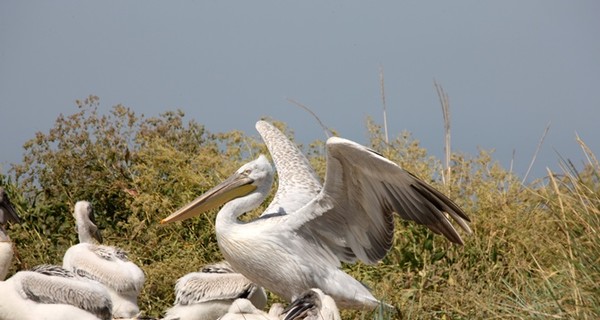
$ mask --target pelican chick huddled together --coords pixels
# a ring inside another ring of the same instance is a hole
[[[137,303],[137,299],[145,280],[144,272],[135,264],[128,259],[126,252],[117,247],[102,245],[102,238],[99,230],[95,223],[91,204],[86,201],[78,201],[75,206],[74,215],[76,221],[79,243],[69,248],[63,258],[63,267],[68,270],[80,276],[94,280],[104,285],[110,294],[113,306],[113,318],[132,318],[140,313]]]
[[[256,308],[246,299],[238,299],[233,302],[227,313],[218,320],[341,320],[340,314],[334,300],[319,289],[313,288],[306,291],[284,309],[281,303],[276,303],[272,305],[268,313]]]
[[[216,319],[227,313],[233,301],[240,298],[247,299],[256,308],[263,309],[266,305],[267,301],[267,297],[264,289],[258,286],[239,273],[234,272],[226,261],[219,262],[221,263],[210,264],[203,267],[200,272],[189,273],[177,280],[175,287],[175,294],[176,298],[174,306],[167,310],[164,320],[191,320]]]
[[[3,294],[0,304],[0,319],[13,320],[37,320],[41,319],[50,320],[77,319],[82,320],[112,320],[112,303],[109,295],[105,287],[95,281],[81,277],[59,266],[47,265],[40,265],[28,271],[19,271],[7,280],[0,283],[0,290]]]
[[[297,320],[301,319],[310,320],[341,320],[338,308],[333,299],[329,295],[324,294],[322,290],[315,288],[306,291],[295,300],[285,309],[281,312],[286,316],[282,320]]]
[[[109,295],[105,287],[95,281],[83,278],[59,266],[47,265],[40,265],[26,271],[20,271],[13,275],[5,281],[0,281],[0,291],[3,295],[0,299],[0,320],[37,320],[41,319],[50,320],[76,319],[87,320],[105,320],[112,319],[112,303]],[[2,272],[0,280],[3,280],[11,264],[13,252],[12,245],[5,229],[7,222],[19,223],[20,219],[4,189],[0,188],[0,246],[0,268]]]
[[[471,233],[468,217],[454,202],[437,190],[371,149],[343,138],[335,137],[327,139],[326,176],[322,186],[305,157],[295,145],[270,123],[260,120],[256,126],[271,154],[279,176],[279,187],[273,201],[259,218],[248,222],[242,221],[238,218],[261,205],[270,192],[275,172],[264,154],[239,168],[232,176],[164,219],[162,223],[184,220],[223,205],[216,218],[216,234],[220,250],[233,269],[257,284],[290,301],[297,299],[308,289],[317,288],[330,295],[341,308],[371,309],[381,304],[363,284],[341,270],[341,262],[353,263],[359,261],[370,264],[376,263],[384,257],[392,246],[395,216],[421,224],[457,244],[464,243],[449,219],[453,220],[467,233]]]

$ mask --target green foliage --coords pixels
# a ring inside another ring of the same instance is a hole
[[[472,220],[473,235],[464,235],[465,247],[454,246],[422,227],[398,220],[393,249],[376,267],[359,263],[344,266],[345,270],[371,287],[376,296],[397,307],[398,313],[389,316],[383,309],[371,312],[343,311],[344,319],[436,318],[445,319],[513,318],[597,318],[600,313],[600,166],[592,153],[580,142],[590,162],[580,172],[566,162],[562,173],[549,172],[546,178],[527,185],[493,160],[493,154],[483,150],[474,156],[456,153],[452,155],[450,172],[442,176],[442,162],[429,155],[409,133],[404,132],[386,143],[380,127],[370,120],[366,123],[370,134],[369,146],[450,196],[468,213]],[[236,131],[213,134],[194,121],[185,122],[182,111],[172,111],[147,119],[118,104],[102,115],[98,97],[91,96],[77,103],[79,111],[69,116],[60,115],[49,133],[38,132],[26,145],[22,163],[12,168],[13,178],[0,174],[0,185],[5,186],[25,223],[11,226],[9,231],[19,254],[12,272],[43,263],[61,263],[63,252],[77,241],[71,211],[76,200],[92,201],[106,244],[123,247],[145,272],[147,280],[139,301],[141,309],[148,315],[158,316],[172,304],[174,281],[186,273],[198,270],[203,264],[221,259],[214,232],[215,211],[181,223],[160,225],[160,220],[225,178],[242,163],[267,151],[262,142]],[[314,141],[306,150],[310,161],[321,176],[325,174],[325,146],[323,141]],[[293,133],[277,122],[278,126],[292,138]]]

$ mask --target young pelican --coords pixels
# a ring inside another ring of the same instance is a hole
[[[2,295],[0,302],[0,319],[7,320],[36,320],[40,319],[49,320],[76,319],[81,320],[108,320],[112,319],[111,313],[112,305],[110,297],[105,287],[92,280],[80,278],[75,274],[59,266],[41,265],[29,271],[20,271],[5,281],[0,282],[0,291]]]
[[[319,289],[310,289],[303,293],[286,308],[284,309],[282,305],[278,303],[272,305],[268,314],[256,308],[246,299],[239,299],[235,300],[229,309],[228,313],[218,320],[249,320],[253,319],[260,320],[269,320],[273,319],[278,320],[341,320],[340,314],[335,302],[330,296],[326,295]]]
[[[238,298],[244,298],[249,300],[256,307],[261,309],[266,306],[267,298],[264,289],[251,282],[242,275],[232,270],[230,265],[225,261],[218,263],[204,266],[200,272],[189,273],[178,280],[175,286],[175,294],[176,296],[175,305],[167,311],[164,320],[176,319],[181,320],[191,320],[216,319],[226,313],[234,300]]]
[[[230,306],[226,314],[217,319],[222,320],[280,320],[280,313],[281,309],[279,304],[276,304],[272,307],[270,312],[268,313],[258,309],[247,299],[243,298],[239,298],[234,301]]]
[[[100,319],[111,319],[111,312],[112,304],[107,291],[102,285],[94,281],[80,278],[74,274],[58,266],[42,265],[34,268],[30,271],[22,271],[18,272],[6,281],[0,281],[0,291],[3,295],[0,299],[0,320],[31,320],[44,319],[48,320],[69,319],[95,320]],[[4,189],[0,187],[0,280],[4,280],[12,259],[13,251],[12,245],[4,227],[7,222],[19,223],[20,219],[10,201]]]
[[[0,281],[4,280],[10,268],[14,252],[13,249],[13,245],[7,233],[5,228],[8,223],[20,223],[20,219],[9,198],[4,188],[0,187]]]
[[[75,206],[74,215],[76,220],[78,236],[80,243],[69,248],[63,257],[63,267],[81,276],[89,278],[99,282],[107,288],[113,302],[113,318],[131,318],[139,314],[139,309],[137,305],[137,299],[145,280],[145,276],[142,270],[132,262],[128,260],[126,252],[119,248],[110,246],[98,245],[102,240],[100,232],[94,222],[91,204],[86,201],[78,201]]]
[[[298,320],[302,319],[307,320],[341,320],[339,312],[334,300],[329,296],[325,294],[319,289],[314,288],[304,292],[302,295],[295,300],[281,313],[286,315],[282,320]]]
[[[241,273],[253,282],[291,301],[310,288],[318,288],[332,297],[341,308],[373,308],[380,303],[364,285],[341,270],[341,261],[351,263],[359,260],[373,265],[381,260],[391,248],[394,228],[394,212],[403,218],[426,226],[434,232],[443,235],[454,243],[463,244],[462,239],[448,219],[447,215],[469,234],[469,219],[461,209],[443,194],[374,151],[349,140],[333,137],[327,140],[327,171],[323,188],[316,193],[302,181],[292,180],[283,169],[280,173],[278,184],[288,186],[285,195],[287,202],[269,206],[268,210],[259,218],[249,222],[240,221],[238,217],[259,206],[267,196],[273,181],[274,170],[264,155],[244,165],[225,181],[162,220],[163,223],[187,219],[224,204],[216,219],[216,230],[218,245],[225,258],[237,272]],[[260,120],[256,127],[266,141],[278,169],[282,163],[294,163],[293,171],[304,177],[313,170],[298,159],[298,153],[289,154],[272,149],[289,143],[269,143],[263,133],[265,126],[269,132],[277,129]],[[310,199],[303,204],[291,201],[294,197]],[[307,191],[312,195],[305,197]]]

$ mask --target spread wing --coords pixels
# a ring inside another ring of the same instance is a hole
[[[318,195],[321,189],[321,184],[317,175],[305,156],[297,146],[284,135],[281,131],[271,124],[265,121],[258,121],[255,126],[268,148],[277,170],[278,178],[278,189],[272,201],[262,215],[276,213],[280,214],[294,212],[302,207]]]
[[[315,199],[290,217],[289,224],[309,238],[315,235],[343,261],[353,262],[357,259],[367,263],[374,263],[383,258],[392,245],[394,222],[394,211],[402,218],[424,225],[436,233],[441,234],[454,243],[463,244],[462,239],[451,223],[448,216],[467,232],[472,233],[468,225],[469,219],[463,211],[447,197],[426,183],[374,151],[351,141],[336,137],[327,140],[327,172],[323,189]]]

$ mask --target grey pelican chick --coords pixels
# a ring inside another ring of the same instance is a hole
[[[200,272],[196,272],[190,273],[180,278],[175,285],[175,292],[176,298],[174,306],[167,310],[165,320],[170,319],[189,320],[216,319],[226,313],[234,300],[238,298],[246,298],[256,307],[261,309],[266,306],[267,298],[264,289],[251,282],[244,276],[232,270],[230,265],[225,261],[218,263],[204,266]]]
[[[302,319],[307,320],[341,320],[339,312],[334,300],[330,296],[326,295],[319,289],[314,288],[306,291],[295,300],[285,309],[281,313],[286,315],[282,320],[298,320]]]
[[[299,152],[288,153],[271,150],[289,143],[269,143],[263,132],[265,127],[276,130],[265,122],[259,120],[257,128],[267,143],[278,170],[282,163],[295,163],[293,170],[281,170],[279,177],[279,186],[286,186],[285,194],[276,193],[278,206],[271,206],[257,219],[247,222],[237,219],[242,215],[258,207],[267,197],[273,182],[274,170],[264,154],[244,165],[224,181],[161,221],[165,223],[187,219],[223,205],[216,218],[216,235],[221,252],[234,269],[255,283],[290,301],[296,300],[307,289],[318,288],[332,297],[340,308],[371,309],[381,304],[363,284],[341,270],[341,262],[354,263],[359,260],[368,264],[375,264],[387,254],[393,243],[395,213],[401,218],[424,225],[435,233],[441,234],[454,243],[463,244],[462,238],[451,223],[450,218],[467,233],[471,233],[468,217],[454,202],[437,190],[371,149],[351,141],[336,137],[327,139],[326,173],[324,185],[319,191],[312,181],[309,187],[304,180],[296,180],[297,176],[308,177],[313,171],[306,161],[298,161]],[[303,204],[288,200],[294,197],[309,199]]]
[[[69,248],[63,258],[63,267],[81,276],[97,281],[106,287],[111,297],[113,305],[113,318],[132,318],[140,313],[137,303],[137,299],[145,280],[145,276],[142,270],[127,258],[126,252],[117,247],[101,245],[102,239],[100,232],[94,222],[91,204],[86,201],[80,201],[75,204],[74,215],[76,220],[78,236],[80,243]]]
[[[4,188],[0,187],[0,280],[4,280],[10,268],[14,252],[13,245],[6,231],[6,225],[9,223],[20,223],[20,219],[9,198]]]
[[[7,320],[62,320],[67,319],[90,320],[107,320],[112,319],[112,303],[109,295],[105,287],[95,281],[81,278],[75,274],[59,266],[43,265],[34,268],[30,271],[20,271],[5,281],[0,282],[0,291],[2,295],[0,302],[0,319]]]

